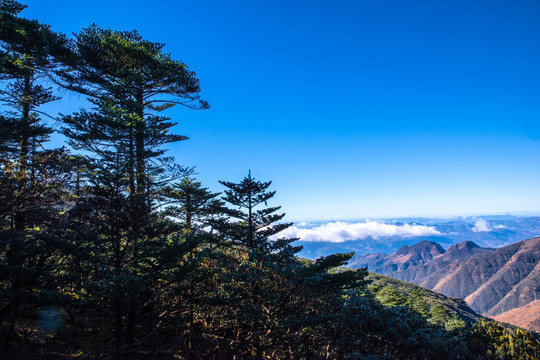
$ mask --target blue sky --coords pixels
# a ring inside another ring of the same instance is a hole
[[[256,179],[271,180],[277,193],[274,203],[282,206],[289,220],[350,219],[408,216],[438,216],[540,211],[540,21],[540,1],[292,1],[100,1],[20,0],[30,7],[20,15],[53,25],[53,30],[71,34],[94,22],[103,27],[124,30],[136,29],[149,40],[165,43],[165,50],[194,70],[201,80],[202,96],[213,107],[205,112],[176,108],[166,113],[179,123],[176,130],[191,139],[169,147],[180,164],[197,167],[200,181],[216,191],[222,190],[217,180],[238,181],[251,169]],[[69,96],[46,110],[65,113],[77,110],[80,98]]]

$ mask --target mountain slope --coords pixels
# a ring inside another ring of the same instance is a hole
[[[533,301],[522,307],[516,308],[495,316],[492,316],[493,319],[497,321],[507,323],[527,329],[533,331],[540,332],[540,301]]]
[[[524,306],[537,298],[533,298],[535,293],[538,293],[538,279],[540,279],[540,264],[537,264],[535,268],[526,278],[522,280],[495,305],[491,310],[486,313],[488,316],[500,313],[499,310],[504,311],[504,309],[510,309]]]
[[[534,299],[534,290],[540,283],[540,277],[538,276],[540,253],[540,237],[508,246],[497,250],[487,259],[491,260],[490,264],[495,269],[495,265],[500,265],[494,274],[484,281],[480,287],[465,297],[465,301],[473,308],[482,313],[489,313],[490,310],[497,311],[497,304],[503,300],[511,291],[519,296],[513,297],[514,301],[506,301],[507,306],[507,310],[525,305]],[[520,284],[523,280],[525,283],[520,286]]]
[[[489,315],[494,315],[514,308],[521,307],[534,300],[540,289],[540,237],[523,241],[497,249],[482,248],[471,242],[456,244],[437,256],[434,243],[423,242],[407,248],[403,248],[391,255],[379,254],[375,256],[366,255],[355,257],[350,265],[354,267],[368,267],[369,271],[388,275],[400,280],[411,282],[448,296],[464,299],[474,311]],[[431,259],[425,254],[429,253],[433,254]]]

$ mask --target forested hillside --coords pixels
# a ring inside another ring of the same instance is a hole
[[[250,172],[240,181],[222,181],[223,193],[213,193],[196,179],[194,171],[178,164],[166,154],[167,146],[187,138],[170,130],[179,119],[167,118],[167,110],[177,105],[202,111],[210,105],[200,98],[201,90],[197,76],[187,65],[163,51],[163,44],[146,40],[136,31],[117,31],[91,25],[69,38],[53,31],[50,26],[22,17],[24,6],[13,0],[0,0],[0,136],[0,359],[363,359],[367,354],[389,359],[534,359],[540,356],[538,335],[517,330],[510,332],[493,322],[465,323],[438,309],[426,318],[421,298],[414,293],[407,304],[388,302],[381,288],[370,288],[366,270],[339,271],[354,254],[336,254],[309,261],[298,259],[295,239],[279,238],[279,233],[288,227],[279,208],[266,205],[274,196],[270,182],[258,181]],[[41,106],[67,94],[74,94],[87,100],[87,106],[71,114],[43,114]],[[51,149],[47,141],[56,130],[66,138],[66,146]],[[54,130],[45,119],[50,116],[62,124]]]
[[[447,327],[451,327],[455,325],[457,320],[463,327],[465,322],[473,323],[483,317],[468,306],[464,300],[457,298],[451,298],[441,294],[413,284],[395,279],[391,277],[373,273],[369,273],[368,280],[372,281],[369,286],[370,292],[384,305],[404,306],[408,307],[413,311],[420,314],[427,320]]]

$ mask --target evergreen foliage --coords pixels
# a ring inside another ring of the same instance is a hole
[[[268,241],[269,237],[275,235],[284,230],[292,225],[291,223],[278,223],[286,214],[274,214],[282,207],[269,207],[262,209],[256,209],[259,205],[265,204],[275,195],[275,191],[267,191],[272,182],[261,182],[254,179],[249,171],[247,178],[246,176],[239,184],[223,181],[219,182],[227,188],[223,199],[234,208],[225,208],[225,213],[234,219],[239,219],[226,230],[228,236],[231,241],[237,244],[243,245],[252,250],[269,251],[278,250],[281,248],[286,248],[288,244],[297,239],[292,239],[288,240],[282,239],[272,242]]]
[[[448,313],[444,306],[440,304],[437,304],[431,308],[431,316],[430,320],[431,322],[442,326],[447,322],[448,318]]]
[[[402,294],[393,288],[391,287],[383,287],[377,294],[377,300],[385,306],[390,307],[394,307],[405,306],[407,303],[407,297]]]
[[[63,149],[43,150],[43,145],[52,131],[41,119],[39,107],[57,99],[50,88],[46,87],[46,75],[59,67],[58,59],[67,52],[65,37],[52,32],[48,26],[17,16],[26,7],[15,1],[0,1],[0,12],[0,101],[2,111],[0,122],[0,291],[0,351],[7,352],[16,345],[13,341],[23,333],[28,334],[27,324],[34,322],[39,315],[40,308],[61,297],[53,288],[58,279],[54,274],[57,253],[50,243],[55,240],[54,231],[59,225],[58,213],[65,203],[66,188],[70,177],[68,155]]]
[[[220,222],[217,220],[224,209],[224,203],[217,198],[220,194],[211,192],[206,188],[202,187],[201,183],[188,175],[179,182],[164,190],[164,196],[168,199],[170,206],[167,207],[166,214],[181,221],[186,234],[190,234],[194,231],[204,231],[205,228]]]
[[[141,327],[141,314],[150,314],[163,283],[160,272],[166,269],[195,248],[197,241],[193,236],[185,238],[179,231],[170,233],[176,226],[156,212],[160,195],[169,181],[174,180],[183,170],[178,167],[170,167],[169,174],[164,173],[172,159],[163,157],[163,144],[187,139],[180,135],[170,134],[169,129],[175,125],[159,113],[177,104],[195,108],[204,108],[208,105],[202,101],[197,105],[191,105],[198,97],[198,79],[180,62],[171,60],[170,56],[161,52],[163,45],[144,40],[136,31],[122,32],[101,29],[94,25],[77,34],[73,46],[73,55],[65,59],[66,68],[56,72],[57,79],[65,88],[86,95],[93,107],[63,118],[66,127],[62,130],[72,147],[87,153],[85,166],[87,170],[85,180],[89,186],[88,200],[79,206],[91,206],[82,217],[72,217],[80,229],[81,223],[91,225],[96,231],[92,238],[91,255],[100,254],[93,262],[107,265],[89,276],[96,304],[104,314],[111,312],[114,318],[115,346],[117,355],[121,355],[124,344],[134,344],[137,338],[136,329]],[[173,252],[177,257],[162,259],[163,251]],[[75,208],[77,214],[84,212]]]
[[[427,319],[430,314],[430,308],[428,304],[425,300],[421,292],[415,289],[410,294],[407,300],[407,307],[412,311],[417,313],[423,317]]]

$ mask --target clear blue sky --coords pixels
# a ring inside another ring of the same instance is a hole
[[[186,63],[200,78],[203,97],[213,108],[202,112],[176,108],[166,113],[179,123],[177,131],[192,138],[171,147],[171,152],[182,165],[197,166],[201,182],[215,190],[221,190],[217,180],[239,181],[250,168],[257,179],[273,181],[276,199],[291,220],[336,219],[500,213],[522,211],[540,211],[540,1],[457,0],[453,1],[313,1],[180,1],[96,0],[92,1],[20,0],[30,6],[20,15],[51,24],[54,30],[70,34],[94,22],[101,26],[121,30],[137,29],[146,39],[166,43],[165,50]],[[78,99],[73,95],[50,110],[65,113],[76,110]]]

